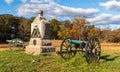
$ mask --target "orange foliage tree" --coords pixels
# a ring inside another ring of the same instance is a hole
[[[85,32],[86,34],[85,30],[86,32],[86,28],[85,24],[87,23],[86,18],[87,17],[83,17],[81,18],[76,18],[74,19],[72,24],[73,24],[71,31],[72,35],[73,38],[77,39],[81,39],[81,40],[85,39]]]
[[[116,42],[116,43],[120,42],[120,27],[119,29],[115,30],[110,33],[109,40],[111,42]]]
[[[89,30],[88,35],[90,37],[94,36],[99,37],[100,33],[100,29],[95,27],[94,25],[90,25],[89,27],[88,25],[88,32]]]

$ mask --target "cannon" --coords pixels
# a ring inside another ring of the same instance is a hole
[[[94,62],[98,62],[100,58],[101,51],[101,47],[100,42],[97,37],[93,36],[94,37],[90,37],[87,41],[77,40],[73,39],[69,37],[64,39],[61,44],[60,49],[60,54],[63,59],[67,60],[75,56],[77,52],[83,52],[84,53],[84,57],[85,57],[87,63],[89,64]]]
[[[6,40],[7,43],[8,41],[8,45],[9,49],[12,49],[18,47],[16,48],[20,48],[24,49],[25,48],[24,43],[21,39],[14,39],[10,40]]]

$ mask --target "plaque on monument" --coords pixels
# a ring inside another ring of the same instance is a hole
[[[35,19],[31,25],[31,36],[30,41],[28,46],[26,46],[25,52],[31,54],[46,54],[55,53],[55,47],[53,46],[52,45],[50,38],[50,25],[48,21],[43,17],[43,11],[40,11],[38,15]]]

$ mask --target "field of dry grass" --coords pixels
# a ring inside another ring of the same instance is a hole
[[[114,54],[120,54],[120,43],[101,43],[101,48],[103,53]]]
[[[0,44],[0,51],[7,50],[8,50],[8,44]]]
[[[102,53],[113,54],[120,54],[120,43],[101,43],[101,45]],[[63,41],[61,40],[52,40],[52,45],[55,46],[57,51],[59,51],[61,42]],[[0,44],[0,51],[7,50],[8,50],[8,45],[6,44]]]

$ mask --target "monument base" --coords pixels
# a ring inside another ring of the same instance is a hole
[[[38,54],[51,54],[56,53],[56,50],[54,46],[52,46],[52,44],[50,40],[48,39],[43,39],[35,38],[31,38],[28,46],[26,46],[25,52],[29,54],[37,55]]]
[[[26,52],[26,53],[35,55],[42,54],[52,54],[56,52],[55,49],[55,47],[51,46],[27,46],[25,50]]]

